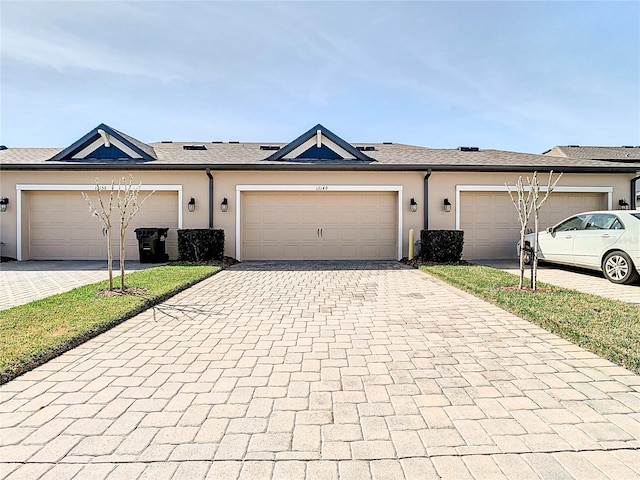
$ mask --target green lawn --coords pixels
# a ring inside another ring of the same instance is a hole
[[[482,266],[450,265],[436,265],[432,266],[420,266],[420,269],[453,285],[536,324],[619,365],[640,374],[640,307],[625,303],[540,283],[538,287],[544,290],[534,293],[503,288],[518,286],[518,276],[496,269]]]
[[[145,288],[146,292],[140,295],[106,296],[97,295],[97,291],[108,287],[107,281],[85,286],[24,305],[0,311],[0,384],[50,359],[123,321],[219,271],[222,267],[207,265],[166,265],[134,272],[125,276],[127,287]],[[119,277],[116,278],[115,285],[119,285]]]

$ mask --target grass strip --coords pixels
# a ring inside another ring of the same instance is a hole
[[[640,373],[640,306],[625,303],[546,284],[539,283],[539,288],[543,291],[532,292],[507,288],[519,285],[517,276],[494,268],[472,265],[435,265],[433,266],[420,266],[421,270],[537,325],[600,356],[637,373]]]
[[[147,289],[143,295],[99,296],[98,291],[108,288],[108,281],[92,284],[23,305],[0,311],[0,385],[84,342],[218,272],[222,267],[209,265],[185,265],[176,264],[150,268],[130,273],[125,276],[127,287]],[[119,285],[119,276],[113,284]]]

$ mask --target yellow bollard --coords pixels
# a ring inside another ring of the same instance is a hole
[[[409,232],[409,242],[408,255],[408,259],[411,260],[414,258],[414,229],[410,229]]]

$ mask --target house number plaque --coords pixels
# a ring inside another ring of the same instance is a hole
[[[316,186],[316,191],[326,191],[328,190],[328,186]]]

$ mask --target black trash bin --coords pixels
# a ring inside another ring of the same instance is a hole
[[[138,228],[134,230],[139,244],[139,254],[141,263],[160,263],[168,261],[169,257],[165,252],[165,244],[169,228],[148,228]]]

